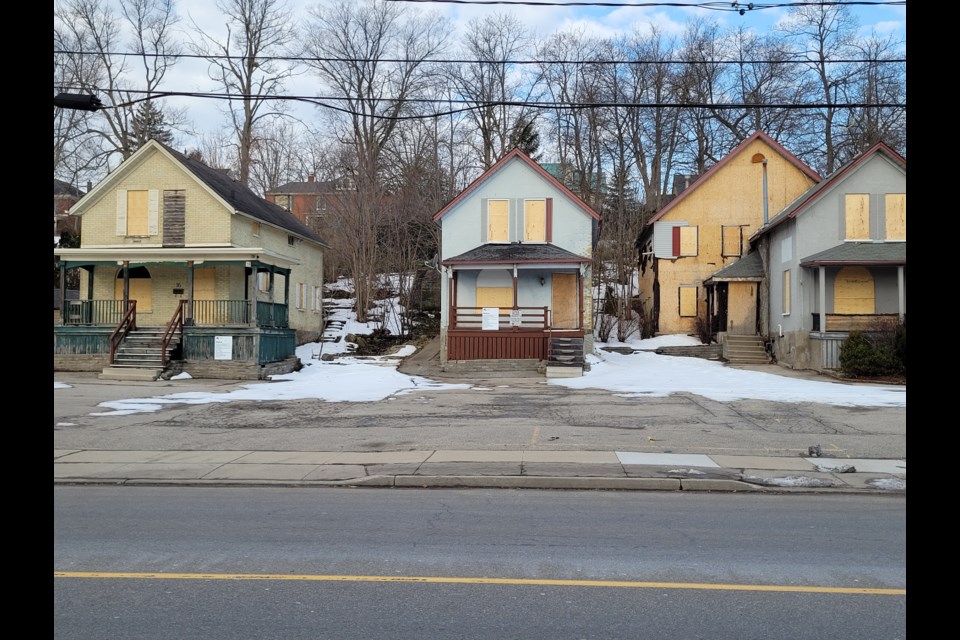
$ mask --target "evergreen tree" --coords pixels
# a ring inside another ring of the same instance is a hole
[[[539,161],[540,156],[539,149],[540,148],[539,135],[537,131],[533,120],[521,118],[516,122],[511,131],[510,136],[510,147],[518,149],[535,161]]]
[[[169,128],[163,111],[152,102],[148,100],[140,105],[136,110],[133,117],[133,130],[136,148],[142,147],[148,140],[153,139],[168,145],[173,142],[173,135]]]

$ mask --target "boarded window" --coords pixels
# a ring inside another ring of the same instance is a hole
[[[742,253],[742,227],[738,226],[732,226],[722,225],[722,256],[740,256]]]
[[[696,256],[698,252],[698,226],[677,226],[673,228],[673,256]]]
[[[256,237],[260,236],[261,232],[261,223],[257,222],[253,222],[252,225],[252,235]]]
[[[487,236],[488,242],[509,242],[508,232],[509,204],[509,200],[488,200],[488,219]]]
[[[785,270],[783,273],[782,307],[782,315],[789,315],[791,312],[791,274],[790,270]]]
[[[695,317],[697,314],[697,296],[698,288],[693,286],[681,286],[679,289],[679,315],[682,317]]]
[[[869,194],[847,194],[845,198],[845,240],[870,240],[869,215]]]
[[[141,191],[127,191],[127,231],[126,235],[135,236],[143,236],[148,235],[148,192],[145,190]]]
[[[875,314],[875,290],[873,276],[866,267],[844,267],[837,274],[834,285],[834,314]]]
[[[529,242],[544,242],[546,239],[546,204],[545,200],[526,200],[524,203],[524,241]]]
[[[185,240],[185,202],[186,192],[182,190],[164,190],[163,195],[163,246],[170,247],[183,247]]]
[[[129,269],[129,300],[137,300],[137,313],[152,313],[152,289],[151,278],[148,270],[144,267],[135,267]],[[118,273],[115,283],[115,300],[123,300],[124,282],[124,274],[122,268]]]
[[[263,291],[270,291],[270,272],[260,271],[257,274],[257,286],[258,290]]]
[[[512,287],[478,287],[476,293],[477,307],[497,307],[501,308],[512,309],[513,305],[513,291]]]
[[[297,301],[296,305],[298,309],[306,309],[308,297],[308,286],[304,283],[298,283],[297,294]]]
[[[906,194],[900,193],[898,194],[886,194],[885,199],[885,208],[886,230],[885,238],[888,240],[906,240]]]

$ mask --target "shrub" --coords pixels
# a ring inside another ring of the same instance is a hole
[[[905,361],[906,351],[904,324],[891,325],[877,326],[874,331],[852,331],[841,346],[839,357],[840,368],[843,373],[850,376],[879,376],[906,373]]]
[[[702,344],[710,344],[712,340],[709,321],[699,316],[696,319],[696,335]]]

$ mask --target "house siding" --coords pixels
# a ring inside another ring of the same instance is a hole
[[[763,164],[750,161],[757,152],[767,158],[767,216],[774,215],[814,184],[814,180],[763,140],[757,139],[741,150],[715,173],[694,189],[658,220],[665,223],[682,223],[697,227],[698,244],[697,255],[674,258],[656,256],[660,292],[658,334],[691,333],[696,332],[697,318],[680,316],[677,292],[681,286],[698,286],[698,316],[706,318],[706,295],[703,281],[717,271],[737,260],[736,256],[722,257],[722,230],[724,226],[741,225],[745,240],[764,223],[763,184]],[[640,276],[640,290],[645,303],[653,298],[654,272],[648,267]]]

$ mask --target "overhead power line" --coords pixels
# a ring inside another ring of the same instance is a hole
[[[425,114],[399,115],[375,115],[360,112],[335,104],[354,100],[353,98],[337,96],[258,95],[190,92],[154,92],[143,97],[112,105],[103,105],[100,109],[123,108],[146,101],[171,97],[184,97],[236,101],[251,99],[278,101],[296,101],[349,114],[388,120],[418,120],[429,119],[497,106],[522,107],[531,109],[566,110],[577,110],[601,108],[672,108],[683,109],[698,108],[716,110],[755,109],[807,110],[828,108],[841,109],[877,108],[907,108],[905,103],[886,102],[880,103],[769,103],[763,104],[730,102],[726,103],[691,102],[628,102],[606,101],[596,102],[503,100],[481,101],[462,99],[423,98],[403,100],[405,103],[441,106],[448,105],[448,109]],[[131,94],[148,92],[129,90],[121,93]],[[396,102],[389,99],[385,99],[380,102]],[[452,105],[460,105],[457,109]]]
[[[472,65],[495,64],[522,65],[548,65],[552,64],[573,65],[688,65],[721,64],[728,65],[751,64],[808,64],[819,61],[804,59],[709,59],[693,60],[615,59],[557,60],[553,59],[533,60],[515,60],[440,59],[370,58],[267,56],[256,56],[257,60],[267,61],[343,63],[418,63]],[[98,56],[148,58],[162,57],[166,59],[193,59],[235,61],[245,60],[248,56],[181,54],[156,54],[129,52],[92,52],[69,50],[54,50],[54,54],[85,56]],[[862,59],[847,58],[822,61],[826,64],[905,64],[906,58]]]
[[[743,15],[748,11],[756,10],[810,6],[856,6],[860,5],[871,6],[881,5],[892,6],[902,6],[907,3],[902,0],[887,1],[883,0],[871,1],[795,2],[783,2],[767,3],[751,2],[741,3],[736,1],[730,2],[626,2],[580,1],[562,2],[543,0],[386,0],[390,2],[463,4],[470,5],[508,5],[553,6],[561,7],[572,6],[617,7],[657,7],[694,8],[739,13]]]

